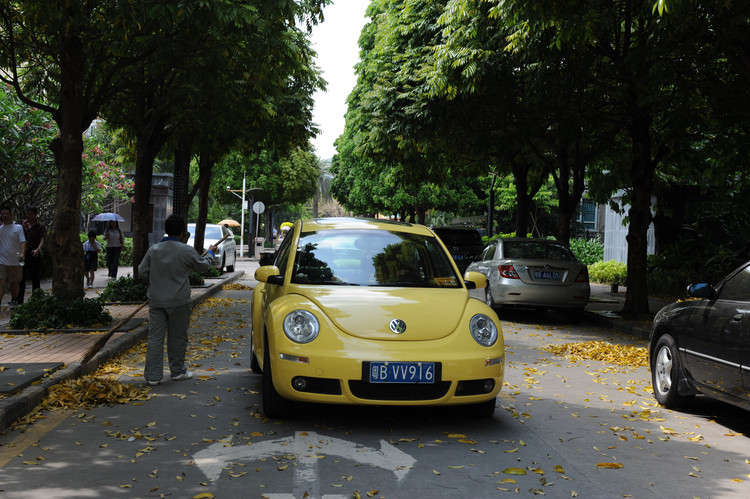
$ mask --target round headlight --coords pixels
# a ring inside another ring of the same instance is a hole
[[[319,330],[319,323],[316,317],[311,313],[305,310],[295,310],[287,315],[283,322],[283,328],[284,332],[289,339],[298,343],[307,343],[313,340],[317,337]]]
[[[483,314],[477,314],[470,320],[470,330],[473,337],[481,346],[489,347],[495,344],[498,338],[498,330],[494,322],[487,316]]]

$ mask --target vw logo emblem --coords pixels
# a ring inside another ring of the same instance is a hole
[[[407,327],[405,322],[403,320],[399,319],[392,319],[394,320],[390,321],[389,327],[392,332],[396,334],[401,334],[405,332]]]

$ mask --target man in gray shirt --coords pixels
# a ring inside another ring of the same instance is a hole
[[[177,215],[171,215],[165,222],[166,237],[149,249],[138,267],[139,276],[149,283],[147,294],[149,302],[149,329],[144,377],[149,385],[158,385],[163,377],[164,340],[167,335],[167,351],[171,379],[176,381],[190,379],[194,376],[187,368],[185,362],[191,309],[189,304],[191,292],[189,280],[189,270],[194,270],[199,273],[208,270],[217,248],[216,244],[209,246],[208,257],[203,257],[192,247],[184,244],[186,227],[185,221]]]

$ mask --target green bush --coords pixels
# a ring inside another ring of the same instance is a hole
[[[616,284],[621,285],[625,284],[627,276],[627,264],[615,260],[611,260],[606,262],[602,261],[597,262],[588,266],[589,275],[590,281],[611,285]]]
[[[603,260],[604,246],[599,237],[594,239],[576,238],[570,240],[570,249],[574,254],[583,264],[588,266]]]
[[[712,284],[716,284],[735,268],[745,261],[745,257],[734,253],[727,248],[717,244],[703,246],[699,252],[694,246],[677,244],[662,249],[657,255],[649,255],[648,260],[648,283],[649,295],[673,298],[684,297],[687,286],[692,283],[706,282]]]
[[[202,286],[205,282],[203,276],[197,272],[193,270],[190,270],[189,277],[189,281],[191,286]]]
[[[220,277],[221,275],[221,271],[213,266],[208,269],[200,274],[202,277],[207,278],[211,278]]]
[[[81,297],[71,301],[62,301],[41,289],[36,289],[26,302],[13,309],[10,320],[10,326],[14,329],[60,329],[74,326],[86,328],[99,325],[106,325],[112,322],[112,318],[105,306],[101,298],[92,299]]]
[[[142,302],[147,300],[147,292],[148,286],[143,280],[134,278],[129,274],[115,280],[109,281],[106,287],[99,297],[106,302]]]

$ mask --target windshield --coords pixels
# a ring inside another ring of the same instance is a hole
[[[297,248],[292,278],[292,282],[299,284],[317,284],[375,286],[429,287],[462,287],[447,255],[434,237],[378,230],[328,230],[302,234]]]
[[[570,251],[564,246],[557,244],[553,244],[534,241],[507,241],[503,243],[503,252],[505,258],[516,259],[558,260],[565,261],[570,261],[574,259]]]
[[[206,225],[204,233],[204,240],[218,240],[223,237],[221,227],[217,226],[212,226]],[[195,235],[195,224],[188,224],[188,230],[191,234],[191,239],[193,239]]]

